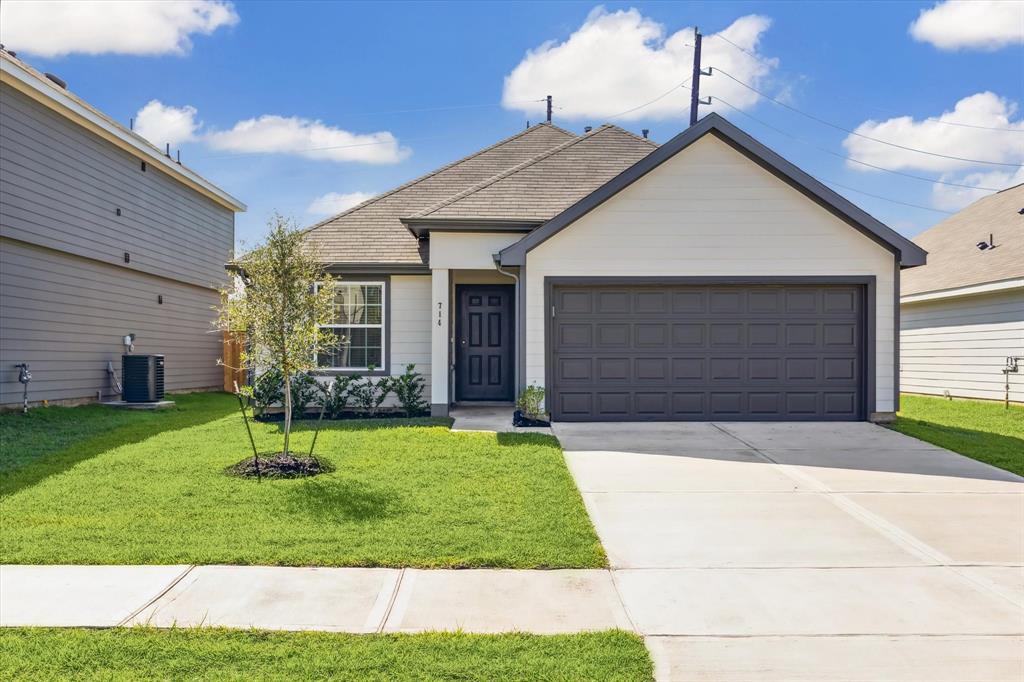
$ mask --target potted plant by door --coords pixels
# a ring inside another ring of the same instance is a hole
[[[541,405],[545,396],[545,392],[543,388],[534,384],[532,384],[522,391],[516,402],[516,408],[513,418],[513,426],[518,427],[550,427],[549,415],[541,409]]]

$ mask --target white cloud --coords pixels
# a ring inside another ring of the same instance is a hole
[[[957,177],[950,174],[943,175],[940,179],[983,188],[1002,189],[1024,183],[1024,167],[1015,170],[980,172],[967,174],[962,177]],[[938,208],[951,211],[958,211],[982,197],[990,195],[991,191],[964,188],[945,185],[934,185],[933,190],[932,203]]]
[[[1002,163],[1024,164],[1024,119],[1013,120],[1017,112],[1017,105],[988,91],[962,98],[952,110],[932,119],[916,120],[909,115],[881,121],[868,120],[854,129],[857,133],[904,146],[941,154]],[[851,157],[891,169],[915,169],[939,172],[961,170],[979,165],[900,149],[849,134],[842,143]],[[862,171],[872,170],[849,162],[849,167]],[[992,130],[988,128],[1004,128],[1010,130]],[[948,123],[969,124],[965,125],[948,125]]]
[[[295,117],[285,117],[274,115],[265,115],[260,117],[239,121],[229,130],[211,133],[205,136],[206,142],[215,149],[241,153],[275,153],[299,155],[306,158],[344,162],[359,162],[373,164],[385,164],[396,163],[408,157],[410,150],[400,146],[393,134],[387,131],[364,134],[357,134],[326,125],[319,121]]]
[[[532,101],[551,94],[557,107],[556,116],[573,119],[611,117],[659,97],[686,79],[692,72],[693,48],[693,27],[683,28],[667,36],[665,27],[634,9],[609,13],[601,6],[591,12],[582,25],[564,42],[549,41],[530,51],[505,79],[503,97],[504,107],[537,115],[544,111],[545,103]],[[702,46],[702,65],[723,68],[737,78],[757,87],[777,64],[777,60],[765,58],[757,53],[759,39],[772,23],[768,17],[747,14],[719,33],[759,58],[754,58],[712,35],[705,35]],[[620,120],[685,118],[689,105],[689,89],[679,90],[645,107],[623,115]],[[701,95],[718,95],[736,107],[747,108],[757,102],[757,95],[722,75],[701,78]]]
[[[917,41],[929,43],[942,50],[974,49],[992,51],[1014,44],[1024,44],[1024,0],[950,0],[938,3],[930,9],[922,10],[919,16],[909,27],[909,32]]]
[[[0,41],[8,48],[45,57],[56,57],[74,53],[94,55],[108,53],[138,55],[185,54],[191,47],[191,35],[209,35],[221,27],[234,25],[240,20],[232,4],[223,0],[166,0],[159,2],[104,0],[4,0],[0,5]]]
[[[341,193],[331,192],[314,199],[306,210],[309,214],[326,216],[338,214],[371,198],[376,195],[372,193],[362,192]]]
[[[197,108],[187,105],[181,108],[163,104],[157,100],[152,100],[137,112],[135,119],[135,131],[157,146],[162,148],[168,142],[173,147],[185,142],[196,140],[196,134],[202,123],[196,121]]]

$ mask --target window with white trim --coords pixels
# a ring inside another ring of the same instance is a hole
[[[368,370],[371,365],[378,369],[385,368],[385,283],[381,281],[352,282],[335,282],[334,320],[332,324],[322,326],[322,328],[338,337],[338,343],[331,349],[318,353],[317,364],[321,369],[350,370]]]

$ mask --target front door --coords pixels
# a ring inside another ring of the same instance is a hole
[[[510,285],[456,285],[458,309],[456,335],[456,401],[509,401],[513,399],[513,307],[514,287]]]

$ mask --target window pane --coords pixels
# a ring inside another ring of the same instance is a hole
[[[365,368],[372,364],[376,367],[381,367],[383,358],[382,343],[383,333],[381,328],[360,328],[340,327],[326,329],[338,339],[337,347],[324,350],[318,354],[318,363],[319,367],[344,368]]]
[[[334,314],[336,324],[382,324],[383,285],[349,285],[338,283],[335,289]]]

